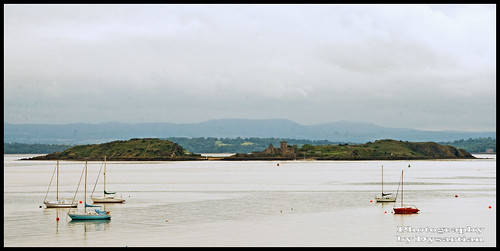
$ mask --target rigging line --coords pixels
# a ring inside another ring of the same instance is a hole
[[[400,178],[398,182],[398,186],[396,196],[397,199],[399,191],[399,186],[400,188],[402,176],[400,176]],[[396,200],[394,203],[396,204]]]
[[[91,194],[91,198],[93,196],[96,186],[98,182],[98,180],[100,176],[100,174],[102,170],[104,163],[101,163],[101,166],[99,172],[97,176],[96,181],[94,185],[94,187]]]
[[[75,192],[74,196],[72,200],[72,204],[71,202],[72,205],[75,200],[79,187],[80,186],[83,175],[85,168],[82,171],[82,173],[80,177],[79,182],[77,186],[77,188]],[[71,209],[72,208],[69,208],[67,213],[69,213]]]
[[[49,186],[47,190],[46,197],[45,195],[44,202],[45,202],[48,195],[48,193],[50,189],[51,184],[55,173],[56,171],[57,165],[54,169],[52,176],[50,181]]]

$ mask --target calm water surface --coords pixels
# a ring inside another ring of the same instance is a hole
[[[67,215],[68,209],[45,208],[43,201],[48,190],[48,199],[55,199],[55,186],[48,187],[56,161],[19,161],[18,159],[35,155],[5,155],[4,156],[4,247],[33,246],[253,246],[379,246],[402,247],[496,246],[496,155],[477,155],[477,160],[405,161],[270,161],[122,162],[107,162],[107,190],[118,191],[127,201],[123,204],[100,204],[111,211],[112,219],[108,221],[74,222]],[[422,211],[413,215],[396,215],[392,213],[393,203],[375,203],[374,197],[381,193],[381,169],[384,165],[384,192],[396,192],[401,172],[404,168],[404,202],[416,206]],[[60,161],[59,197],[70,198],[74,196],[85,162]],[[102,178],[95,184],[102,162],[88,162],[87,193],[102,190]],[[83,200],[83,180],[75,200]]]

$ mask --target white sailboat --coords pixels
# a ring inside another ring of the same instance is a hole
[[[94,203],[121,203],[125,202],[125,198],[124,200],[120,195],[116,195],[116,192],[110,192],[106,191],[106,155],[104,158],[104,169],[103,176],[104,184],[103,195],[101,196],[97,196],[91,195],[91,198]],[[96,181],[96,185],[98,180],[99,176]]]
[[[383,188],[383,164],[382,167],[382,187],[381,196],[374,197],[377,202],[395,202],[396,200],[396,196],[392,195],[392,193],[384,193]]]
[[[83,212],[79,212],[78,210],[74,211],[69,210],[67,214],[73,220],[110,220],[111,216],[110,211],[102,210],[97,208],[93,208],[89,210],[86,208],[90,206],[86,203],[87,170],[87,162],[85,162],[85,169],[84,167],[85,175],[85,182],[84,197]],[[75,198],[76,196],[76,191],[75,193]],[[78,188],[77,186],[77,190],[78,192]],[[80,180],[81,182],[81,177]]]
[[[59,199],[59,160],[57,160],[57,163],[53,173],[52,176],[46,195],[44,199],[44,204],[45,204],[47,208],[66,208],[77,207],[78,205],[77,203],[72,201],[71,199],[65,199],[63,198]],[[54,173],[57,173],[56,178],[56,200],[47,200],[47,196],[51,186],[54,175]]]

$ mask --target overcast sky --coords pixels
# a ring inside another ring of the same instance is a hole
[[[42,123],[50,124],[120,122],[133,123],[150,122],[195,123],[224,118],[287,119],[303,125],[320,124],[342,120],[371,123],[381,126],[433,130],[496,131],[496,5],[213,5],[18,5],[6,4],[4,10],[4,122],[26,124]]]

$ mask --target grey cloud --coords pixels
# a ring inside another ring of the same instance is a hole
[[[199,122],[214,118],[234,117],[249,118],[287,118],[303,124],[323,123],[344,120],[414,128],[447,128],[454,129],[495,128],[496,52],[494,21],[497,17],[493,5],[204,5],[5,5],[4,105],[6,121],[15,123],[126,122]]]

